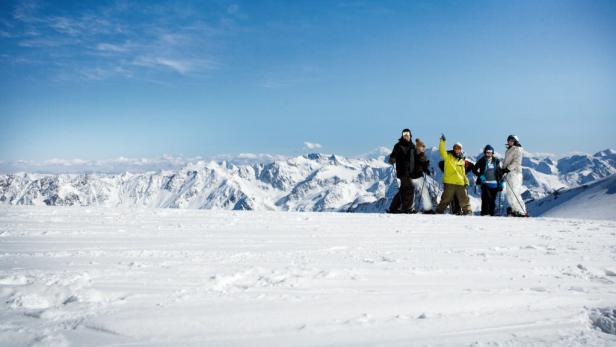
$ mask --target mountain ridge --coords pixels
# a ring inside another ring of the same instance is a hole
[[[208,209],[313,211],[383,212],[398,189],[394,167],[387,163],[385,147],[362,156],[346,157],[334,154],[311,153],[283,159],[267,156],[268,160],[203,160],[187,163],[178,169],[164,169],[141,172],[64,174],[49,174],[27,172],[0,174],[0,203],[15,205],[130,206]],[[523,195],[525,200],[540,199],[559,189],[571,188],[616,174],[616,151],[608,149],[592,154],[576,154],[558,159],[550,156],[529,154],[525,155],[523,172],[526,189]],[[437,166],[440,156],[435,147],[426,151],[435,175],[428,181],[431,192],[439,194],[442,175]],[[477,205],[476,189],[471,186],[470,191]],[[469,156],[469,160],[474,161],[477,157]]]

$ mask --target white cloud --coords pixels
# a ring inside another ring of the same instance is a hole
[[[127,78],[132,76],[131,72],[125,69],[120,66],[108,66],[102,67],[98,66],[93,68],[84,68],[78,70],[79,74],[84,78],[90,80],[104,80],[116,76],[127,77]]]
[[[161,75],[151,74],[155,72],[175,71],[183,76],[202,77],[221,66],[216,58],[216,43],[235,26],[228,12],[236,12],[239,7],[233,4],[219,9],[220,15],[227,21],[212,21],[190,6],[157,5],[150,7],[123,2],[108,6],[93,6],[75,13],[67,14],[47,6],[39,6],[38,1],[24,0],[14,5],[12,17],[0,22],[0,38],[12,38],[21,49],[10,57],[2,57],[10,63],[28,64],[35,57],[46,66],[49,78],[57,81],[82,80],[102,80],[110,78],[133,78],[156,83]],[[131,12],[148,19],[127,22],[125,14]],[[56,62],[59,51],[64,58],[61,64]]]
[[[175,61],[170,59],[159,57],[153,57],[146,56],[142,57],[138,57],[133,63],[138,66],[149,67],[163,67],[170,68],[182,74],[189,70],[189,64],[185,62],[179,61]]]
[[[312,150],[314,149],[318,149],[322,148],[322,145],[318,143],[311,142],[305,141],[304,144],[305,148]]]
[[[155,58],[155,63],[159,64],[159,65],[167,67],[176,71],[182,74],[184,74],[190,70],[191,70],[192,66],[192,65],[189,61],[177,60],[165,58],[157,57],[159,58]]]
[[[128,50],[127,47],[114,44],[106,43],[100,43],[96,46],[99,51],[118,52],[125,52]]]
[[[87,172],[110,173],[135,172],[141,172],[165,170],[176,170],[192,163],[211,160],[220,161],[225,161],[233,163],[249,163],[260,162],[265,163],[277,160],[287,160],[289,156],[258,153],[242,153],[238,155],[218,155],[205,158],[200,156],[186,157],[181,155],[177,156],[165,154],[159,157],[153,158],[131,158],[122,156],[111,159],[90,160],[76,159],[53,159],[41,161],[26,160],[0,161],[0,174],[21,172],[44,173],[82,173]]]
[[[258,158],[258,155],[254,153],[240,153],[238,156],[238,158],[243,159],[254,159]]]

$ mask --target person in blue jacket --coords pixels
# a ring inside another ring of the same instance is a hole
[[[494,148],[489,144],[485,146],[483,153],[483,157],[478,160],[473,169],[473,173],[477,176],[476,184],[481,186],[481,197],[482,201],[481,208],[481,215],[483,216],[487,215],[494,216],[496,208],[496,198],[499,191],[502,190],[502,186],[504,182],[502,182],[503,174],[499,159],[495,157]]]

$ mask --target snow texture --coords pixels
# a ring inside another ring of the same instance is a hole
[[[167,209],[9,206],[0,206],[0,346],[116,346],[120,345],[177,346],[313,346],[317,345],[388,346],[495,346],[542,345],[583,346],[615,346],[614,313],[616,302],[616,221],[404,215],[193,210]]]

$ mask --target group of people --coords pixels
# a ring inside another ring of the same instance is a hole
[[[463,150],[462,144],[456,142],[451,150],[447,150],[445,134],[441,136],[439,143],[439,152],[442,159],[439,166],[443,172],[443,182],[444,186],[440,201],[433,212],[431,200],[425,197],[430,193],[425,193],[426,183],[426,176],[430,175],[430,163],[425,152],[426,146],[419,138],[412,142],[412,135],[410,129],[404,129],[401,136],[389,157],[389,162],[395,165],[397,178],[401,181],[398,193],[393,197],[388,213],[416,213],[414,193],[417,186],[422,200],[423,212],[443,214],[449,206],[452,213],[468,215],[473,214],[467,189],[470,184],[467,174],[471,172],[477,177],[476,184],[481,187],[481,215],[496,215],[497,206],[496,201],[499,192],[506,190],[507,201],[509,206],[508,215],[519,217],[528,216],[524,202],[521,196],[523,179],[522,172],[522,162],[523,152],[522,147],[517,136],[513,135],[508,136],[506,145],[507,149],[503,160],[496,158],[494,148],[490,145],[484,146],[483,155],[477,162],[473,163],[466,159]]]

